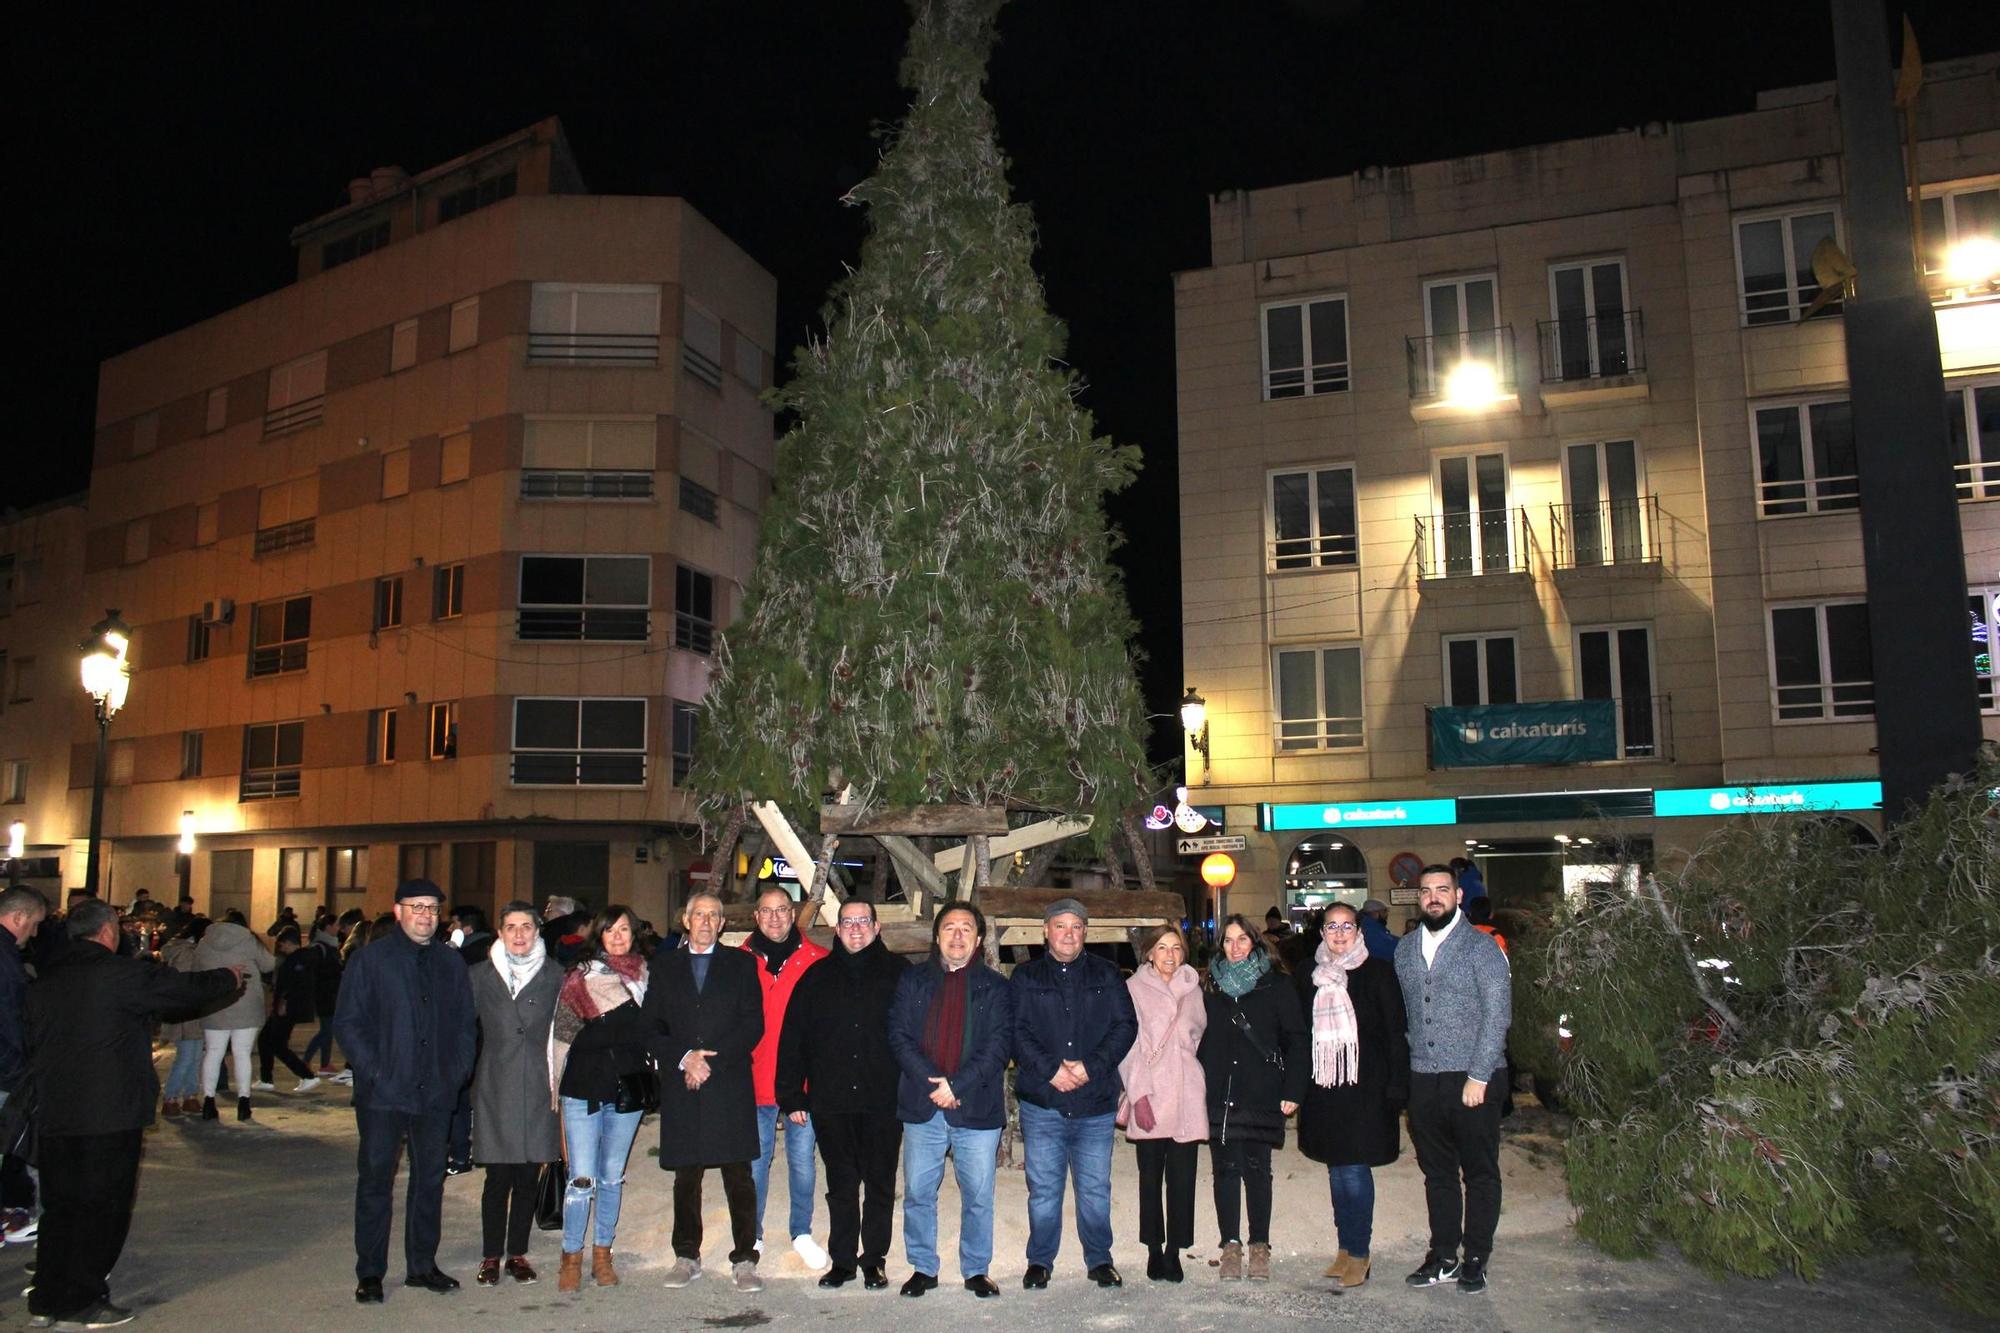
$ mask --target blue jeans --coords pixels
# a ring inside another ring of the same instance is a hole
[[[927,1122],[904,1125],[904,1232],[906,1256],[915,1270],[936,1277],[939,1272],[937,1246],[937,1198],[949,1149],[961,1200],[959,1263],[963,1279],[986,1274],[992,1255],[993,1209],[997,1150],[1001,1129],[951,1128],[940,1110]]]
[[[331,1064],[333,1047],[332,1020],[330,1014],[319,1020],[316,1031],[302,1052],[302,1060],[316,1068]],[[318,1052],[318,1060],[315,1064],[315,1052]]]
[[[583,1099],[562,1097],[561,1107],[567,1142],[569,1179],[564,1198],[563,1253],[581,1252],[594,1198],[596,1203],[594,1245],[607,1248],[613,1245],[621,1204],[626,1163],[644,1113],[638,1112],[621,1114],[602,1102],[593,1114]]]
[[[1115,1137],[1114,1114],[1072,1118],[1022,1100],[1019,1105],[1024,1144],[1030,1230],[1026,1254],[1027,1263],[1052,1269],[1060,1244],[1065,1187],[1070,1174],[1075,1178],[1077,1231],[1087,1268],[1110,1263],[1113,1238],[1110,1208],[1110,1168]]]
[[[163,1088],[163,1099],[170,1101],[200,1096],[204,1039],[197,1037],[177,1040],[174,1061]]]
[[[1372,1233],[1372,1217],[1375,1199],[1375,1189],[1371,1168],[1365,1164],[1329,1165],[1328,1171],[1339,1246],[1352,1257],[1363,1258],[1368,1257]]]
[[[810,1234],[816,1188],[815,1135],[810,1120],[804,1126],[786,1120],[783,1134],[787,1159],[789,1203],[789,1237]],[[757,1109],[759,1136],[759,1154],[751,1163],[756,1193],[756,1238],[761,1243],[764,1236],[764,1217],[770,1168],[774,1156],[779,1107],[759,1105]]]

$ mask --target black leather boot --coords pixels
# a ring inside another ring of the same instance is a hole
[[[219,1119],[215,1099],[212,1095],[203,1099],[201,1118],[206,1121],[213,1121]]]
[[[252,1110],[250,1098],[246,1096],[238,1098],[236,1119],[240,1122],[248,1122],[252,1120]]]

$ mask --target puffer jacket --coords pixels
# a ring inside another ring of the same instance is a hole
[[[240,996],[223,1008],[201,1018],[203,1029],[220,1030],[260,1028],[265,1021],[267,1009],[265,991],[257,975],[271,973],[276,965],[274,957],[248,928],[229,922],[217,922],[210,927],[195,950],[194,967],[199,972],[242,963],[251,979]]]

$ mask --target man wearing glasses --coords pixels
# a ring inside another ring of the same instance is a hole
[[[761,989],[764,1021],[763,1036],[751,1055],[759,1138],[759,1154],[752,1164],[756,1195],[756,1230],[758,1250],[762,1254],[768,1177],[776,1146],[779,1106],[775,1088],[779,1041],[789,1002],[802,979],[829,951],[805,937],[797,925],[798,908],[787,890],[774,884],[762,889],[755,903],[755,929],[742,946],[758,960],[757,976]],[[789,1228],[793,1248],[811,1270],[827,1267],[828,1255],[811,1236],[816,1174],[814,1161],[815,1131],[809,1116],[803,1110],[789,1117],[784,1136],[788,1170]]]
[[[394,905],[398,930],[354,954],[344,975],[333,1023],[334,1036],[348,1056],[360,1139],[355,1206],[356,1302],[381,1303],[387,1262],[392,1188],[403,1141],[408,1139],[410,1163],[405,1205],[405,1285],[442,1294],[457,1289],[459,1282],[437,1269],[448,1130],[458,1094],[474,1070],[477,1022],[467,970],[457,951],[436,942],[442,893],[430,880],[412,879],[399,884]]]

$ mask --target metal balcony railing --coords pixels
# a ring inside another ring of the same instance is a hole
[[[268,436],[282,434],[319,424],[324,418],[325,395],[321,394],[267,410],[264,420],[264,434]]]
[[[247,675],[252,678],[305,670],[308,661],[309,644],[308,640],[295,640],[282,643],[251,648],[249,655]]]
[[[530,330],[527,358],[531,364],[554,364],[580,362],[646,365],[656,364],[659,356],[659,335],[655,332],[579,332]]]
[[[1586,504],[1553,504],[1549,506],[1554,565],[1559,570],[1606,566],[1651,564],[1660,561],[1658,497],[1650,494],[1637,497]]]
[[[1520,506],[1479,512],[1438,513],[1414,516],[1418,575],[1423,580],[1489,575],[1525,573],[1529,571],[1530,534],[1526,510]]]
[[[1510,324],[1471,332],[1406,338],[1406,356],[1410,397],[1415,402],[1439,401],[1462,388],[1454,375],[1463,365],[1490,372],[1490,381],[1483,376],[1477,377],[1501,395],[1513,393],[1518,385],[1514,336]]]
[[[647,756],[642,752],[580,750],[576,751],[513,751],[510,780],[517,785],[540,786],[643,786],[646,780]]]
[[[682,364],[689,374],[714,388],[721,388],[722,372],[720,362],[692,346],[683,345]]]
[[[1273,727],[1273,739],[1276,750],[1282,753],[1328,749],[1355,749],[1365,744],[1363,718],[1358,717],[1281,718]]]
[[[1633,310],[1615,314],[1594,316],[1568,315],[1537,323],[1542,383],[1567,383],[1635,374],[1645,370],[1642,312]]]
[[[704,655],[710,654],[713,650],[714,626],[712,622],[685,612],[676,612],[675,647]]]
[[[312,544],[316,534],[316,520],[309,518],[257,530],[254,540],[254,554],[261,557]]]
[[[239,785],[239,802],[258,800],[293,798],[299,796],[301,789],[301,769],[296,767],[261,770],[246,770],[241,775]]]
[[[1274,571],[1317,568],[1353,567],[1358,561],[1358,534],[1331,534],[1308,537],[1274,539],[1267,544],[1267,569]]]
[[[1773,685],[1772,694],[1775,718],[1781,722],[1872,718],[1875,714],[1873,681],[1823,681],[1810,683]]]
[[[1850,474],[1774,480],[1759,480],[1758,487],[1760,514],[1768,517],[1851,510],[1859,508],[1858,475]]]
[[[1955,464],[1957,494],[1959,501],[1967,501],[2000,498],[2000,461],[1986,462],[1962,462]]]
[[[522,606],[519,611],[517,637],[522,640],[539,641],[645,641],[650,634],[650,615],[646,608],[561,606],[553,607]]]
[[[654,474],[645,471],[528,469],[521,474],[520,493],[522,499],[650,499],[654,494]]]

